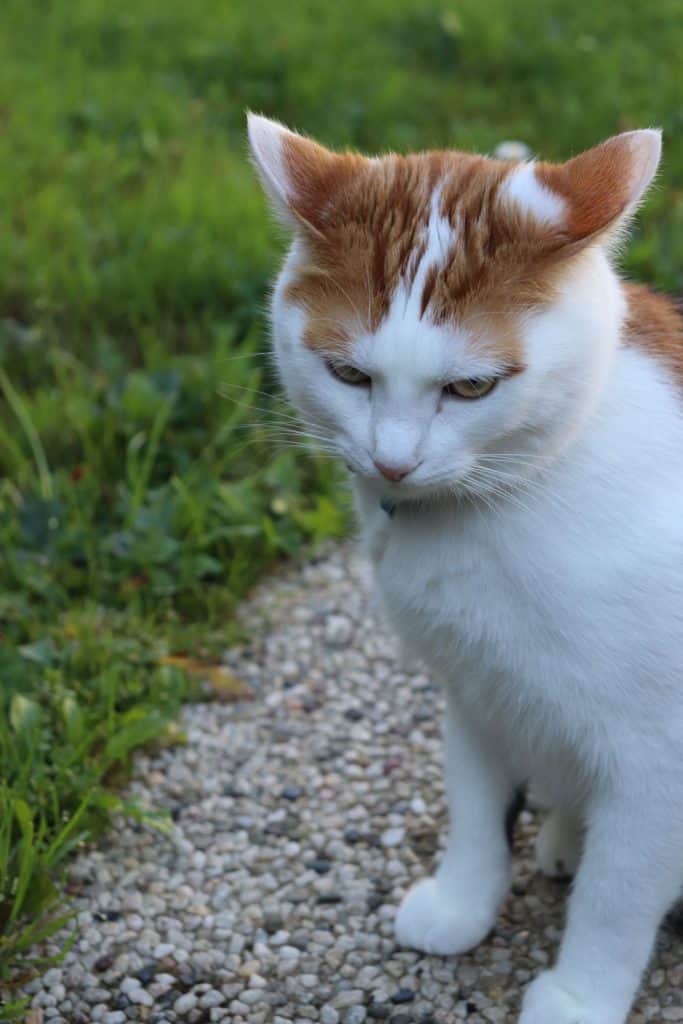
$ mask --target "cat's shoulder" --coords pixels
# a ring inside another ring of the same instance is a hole
[[[677,387],[683,391],[683,307],[680,302],[640,284],[628,283],[624,287],[627,304],[627,314],[624,327],[623,339],[625,346],[634,347],[659,360],[671,375]]]

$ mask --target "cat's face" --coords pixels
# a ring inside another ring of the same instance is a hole
[[[332,153],[266,119],[250,117],[251,148],[266,189],[282,217],[294,228],[295,238],[275,291],[273,305],[274,350],[285,389],[313,434],[380,494],[398,499],[460,491],[490,493],[527,476],[568,442],[591,410],[605,380],[623,311],[620,290],[608,264],[603,242],[634,208],[657,169],[659,133],[648,131],[624,134],[564,165],[509,164],[450,151],[374,159]]]

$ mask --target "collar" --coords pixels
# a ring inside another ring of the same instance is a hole
[[[390,498],[385,497],[380,500],[380,507],[387,515],[390,519],[394,517],[396,511],[397,503]]]

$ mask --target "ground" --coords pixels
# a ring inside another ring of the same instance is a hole
[[[537,875],[532,852],[537,825],[534,814],[524,811],[517,830],[514,886],[494,932],[478,950],[457,959],[421,955],[396,948],[392,920],[406,887],[430,870],[443,837],[445,812],[440,763],[441,694],[420,666],[408,663],[374,605],[366,570],[349,547],[343,546],[260,586],[242,612],[251,642],[228,653],[230,667],[249,685],[254,699],[237,704],[191,704],[183,712],[188,744],[138,757],[130,794],[141,803],[169,809],[174,825],[168,835],[123,819],[102,844],[77,857],[70,879],[78,913],[76,941],[65,962],[28,986],[35,1007],[55,1024],[230,1021],[234,1024],[353,1024],[382,1019],[397,1024],[513,1022],[525,983],[555,956],[568,888]],[[682,940],[666,925],[629,1024],[683,1020]]]

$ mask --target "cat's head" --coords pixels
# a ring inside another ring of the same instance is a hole
[[[509,163],[454,151],[373,158],[333,152],[261,116],[249,116],[249,135],[254,163],[278,215],[293,230],[293,243],[274,292],[272,316],[276,360],[286,391],[314,435],[324,440],[372,488],[398,499],[463,490],[486,492],[531,473],[536,464],[564,447],[589,415],[605,383],[624,313],[622,293],[607,252],[654,177],[660,154],[660,134],[652,129],[622,134],[563,164]]]

